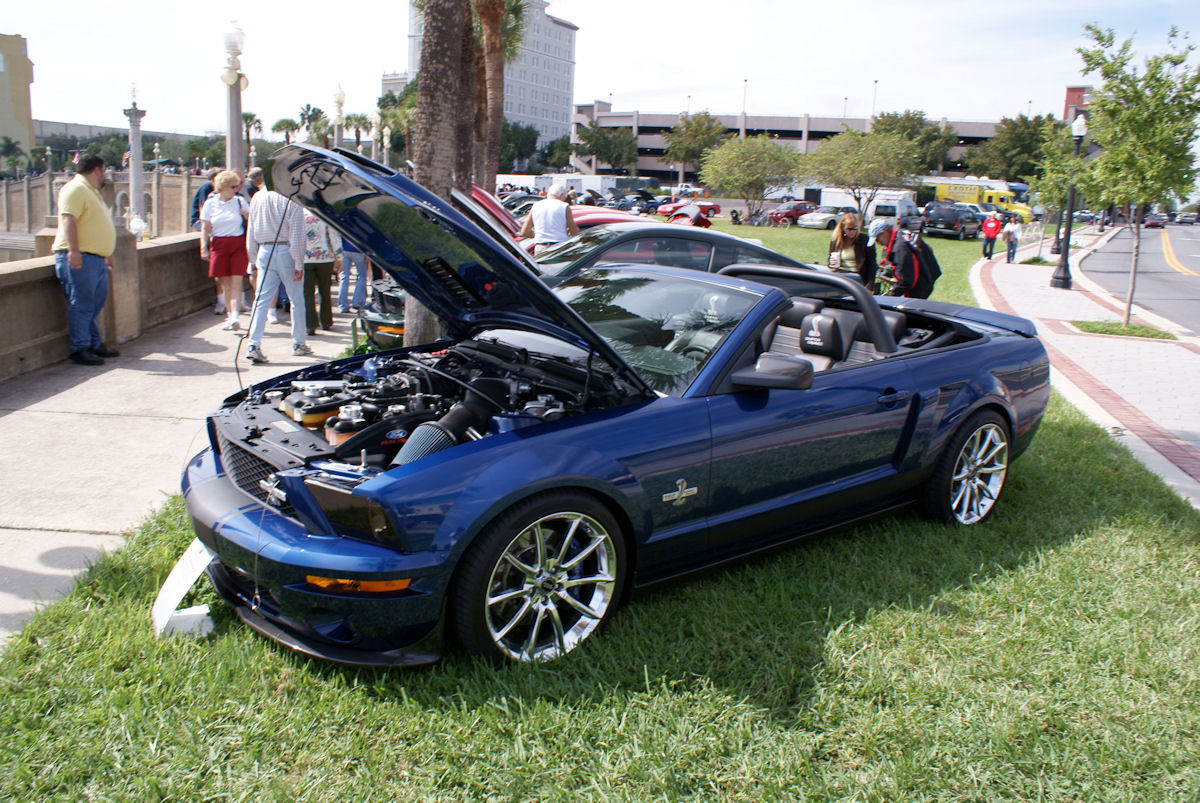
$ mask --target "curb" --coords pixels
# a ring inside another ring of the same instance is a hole
[[[1148,417],[1114,390],[1098,380],[1058,347],[1044,340],[1052,365],[1052,384],[1069,402],[1126,446],[1134,456],[1195,508],[1200,509],[1200,451]],[[1081,264],[1088,256],[1111,240],[1121,228],[1095,238],[1071,257],[1073,283],[1085,286],[1073,288],[1094,303],[1120,315],[1124,315],[1124,304],[1082,274]],[[969,276],[970,286],[982,305],[994,310],[1019,315],[999,290],[991,276],[996,260],[981,259],[972,265]],[[1200,351],[1197,338],[1189,331],[1135,304],[1131,309],[1140,320],[1177,335],[1181,340],[1173,344],[1191,351]],[[1057,321],[1037,320],[1038,327],[1060,334],[1065,327]],[[1120,336],[1084,333],[1072,329],[1071,334],[1080,337],[1129,340]]]

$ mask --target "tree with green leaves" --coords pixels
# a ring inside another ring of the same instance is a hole
[[[325,115],[324,111],[307,103],[300,109],[298,117],[299,122],[306,130],[306,139],[312,141],[314,134],[314,128],[321,120],[325,119]]]
[[[15,176],[16,169],[24,158],[25,153],[19,142],[9,136],[5,135],[0,137],[0,159],[1,157]]]
[[[1055,120],[1049,114],[1032,117],[1021,115],[1015,118],[1002,118],[990,139],[968,150],[964,160],[969,170],[974,174],[1007,180],[1016,180],[1021,177],[1036,177],[1042,151],[1045,122]]]
[[[253,131],[256,131],[261,137],[264,127],[262,120],[254,112],[242,112],[242,122],[245,135],[246,148],[245,152],[248,156],[252,148],[252,141],[251,136]]]
[[[841,188],[854,198],[860,218],[882,188],[904,186],[918,170],[916,145],[899,134],[871,132],[867,133],[846,129],[841,133],[824,141],[814,152],[802,157],[800,167],[800,174],[817,183]]]
[[[600,162],[610,165],[614,172],[622,172],[628,167],[636,164],[637,156],[637,144],[631,128],[623,127],[605,127],[592,120],[586,128],[579,129],[579,137],[582,143],[575,145],[575,152],[580,155],[593,156]]]
[[[507,173],[514,172],[514,168],[517,162],[529,159],[535,155],[537,150],[538,131],[536,127],[510,121],[506,119],[503,126],[500,153],[499,172]]]
[[[763,208],[765,194],[770,190],[788,186],[796,179],[799,157],[796,152],[764,134],[745,138],[729,138],[716,147],[709,150],[701,157],[700,178],[704,184],[724,194],[739,198],[745,202],[748,216],[755,214]]]
[[[1177,27],[1169,30],[1167,52],[1147,57],[1141,72],[1133,62],[1132,37],[1117,46],[1113,31],[1088,24],[1085,28],[1094,46],[1077,48],[1084,64],[1084,75],[1098,73],[1104,84],[1094,90],[1089,112],[1089,137],[1101,150],[1092,163],[1095,184],[1105,205],[1131,203],[1137,209],[1131,221],[1133,245],[1124,325],[1128,325],[1132,309],[1140,251],[1141,209],[1144,204],[1167,202],[1170,197],[1186,198],[1195,186],[1197,170],[1191,146],[1196,137],[1196,121],[1200,113],[1200,67],[1190,67],[1187,62],[1195,46],[1183,45]]]
[[[291,135],[300,130],[301,126],[294,119],[288,118],[281,118],[273,124],[271,131],[277,134],[282,133],[285,137],[285,144],[290,144],[290,139]]]
[[[569,136],[565,135],[545,144],[540,150],[541,161],[548,167],[555,168],[564,168],[570,164],[570,156],[573,154]]]
[[[371,122],[370,117],[366,114],[358,113],[346,114],[344,120],[344,124],[345,128],[354,132],[355,146],[357,149],[361,144],[361,133],[364,131],[369,131],[371,127]]]
[[[382,126],[390,127],[394,141],[384,145],[396,152],[412,153],[413,149],[413,134],[417,121],[418,80],[419,76],[416,76],[404,86],[399,94],[391,91],[380,97],[377,104]],[[402,143],[398,148],[396,143]]]
[[[482,52],[481,63],[484,69],[483,84],[485,88],[486,108],[486,128],[483,146],[483,162],[476,170],[476,179],[484,188],[494,189],[497,169],[502,160],[504,127],[507,123],[503,116],[504,96],[504,65],[515,58],[524,32],[525,21],[523,0],[473,0],[473,8],[479,29],[479,42]]]
[[[915,149],[918,173],[938,172],[946,161],[949,149],[957,143],[957,136],[953,128],[948,125],[944,128],[940,125],[926,119],[923,111],[915,110],[906,110],[902,112],[884,113],[876,116],[872,124],[872,132],[880,134],[894,134],[910,141]]]
[[[683,115],[680,121],[663,135],[667,145],[664,155],[667,160],[679,164],[685,172],[690,165],[698,169],[701,158],[706,151],[717,146],[729,136],[729,131],[723,123],[704,110],[694,115]]]

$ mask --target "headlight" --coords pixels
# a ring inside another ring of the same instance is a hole
[[[385,510],[374,500],[354,493],[349,490],[309,478],[304,481],[306,487],[318,505],[339,533],[355,539],[375,542],[394,547],[401,546],[399,534]]]

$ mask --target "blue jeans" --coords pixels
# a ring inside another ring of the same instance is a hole
[[[82,267],[74,270],[68,265],[68,251],[55,251],[55,270],[68,304],[67,314],[70,346],[69,350],[73,353],[85,349],[98,348],[102,346],[97,320],[106,302],[108,287],[108,271],[106,258],[86,253],[82,254]]]
[[[1014,237],[1007,242],[1007,256],[1006,261],[1010,263],[1014,262],[1018,245],[1017,241]]]
[[[985,235],[983,242],[983,254],[986,259],[991,259],[993,256],[996,238],[992,237],[986,237]]]
[[[349,306],[360,307],[364,306],[366,301],[367,269],[367,260],[364,254],[345,251],[343,255],[343,263],[341,275],[338,302],[339,310],[347,313]],[[348,302],[350,275],[350,269],[353,264],[355,272],[355,284],[352,299]]]
[[[258,283],[251,317],[249,341],[254,346],[260,345],[265,328],[268,309],[273,305],[273,300],[278,289],[285,288],[289,299],[303,299],[303,273],[300,279],[296,279],[294,262],[287,245],[260,244],[255,263],[258,269]],[[292,303],[291,326],[293,345],[306,343],[306,318],[303,303]]]

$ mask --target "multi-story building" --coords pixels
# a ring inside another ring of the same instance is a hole
[[[680,165],[671,164],[665,157],[666,143],[664,134],[680,122],[680,114],[663,114],[613,110],[610,102],[596,101],[590,104],[576,105],[573,121],[572,142],[579,142],[578,131],[594,121],[600,126],[631,128],[636,139],[638,155],[636,166],[637,175],[668,180],[695,180],[694,165],[688,167],[686,175],[680,173]],[[734,135],[755,136],[765,134],[802,153],[809,153],[819,146],[820,142],[839,133],[845,128],[861,131],[869,130],[870,118],[804,115],[794,116],[727,114],[713,114]],[[945,168],[949,170],[961,170],[960,162],[968,147],[982,142],[994,135],[996,123],[983,121],[954,121],[942,119],[938,125],[951,127],[957,135],[957,142],[948,152]],[[572,156],[572,164],[576,170],[587,173],[604,172],[609,166],[596,163],[593,157]]]
[[[532,126],[539,131],[538,146],[571,133],[572,108],[575,68],[575,37],[579,27],[546,13],[547,0],[525,0],[525,29],[517,57],[506,66],[504,116],[511,122]],[[408,73],[385,73],[382,85],[384,93],[390,89],[398,93],[408,79],[419,71],[423,26],[422,14],[414,8],[410,8]]]
[[[18,35],[0,35],[0,136],[8,136],[17,143],[27,159],[34,142],[34,136],[30,90],[33,79],[33,64],[27,54],[26,40]]]

